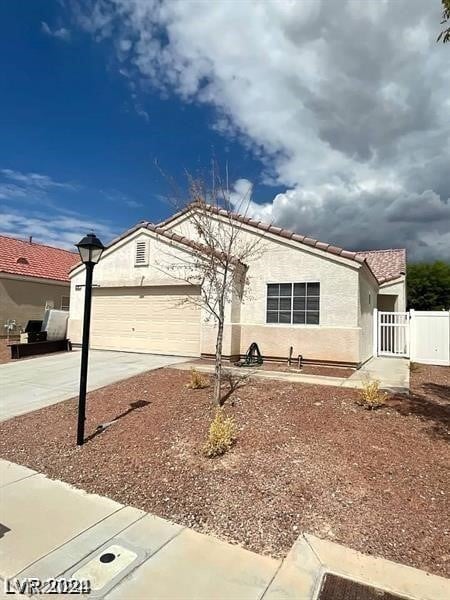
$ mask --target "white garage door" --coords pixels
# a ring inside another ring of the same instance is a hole
[[[200,356],[200,308],[186,301],[187,296],[199,297],[199,288],[184,286],[162,286],[160,287],[124,288],[94,288],[93,294],[91,330],[91,347],[95,349],[105,349],[189,356]]]

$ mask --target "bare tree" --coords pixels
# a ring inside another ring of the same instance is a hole
[[[190,242],[190,253],[184,253],[182,258],[178,253],[169,274],[177,279],[200,287],[200,296],[193,295],[187,297],[186,301],[200,306],[216,326],[214,383],[213,402],[220,406],[223,402],[222,391],[222,361],[224,330],[227,304],[234,299],[242,301],[246,295],[248,284],[248,263],[263,253],[263,233],[256,235],[249,235],[245,229],[245,223],[235,218],[235,213],[246,217],[250,203],[250,196],[249,192],[239,197],[235,192],[231,195],[223,185],[218,175],[214,174],[211,188],[207,187],[203,179],[194,178],[188,174],[188,200],[182,205],[177,201],[177,209],[188,210],[190,223],[195,233],[195,239]],[[168,272],[168,266],[159,266],[162,271]]]
[[[450,0],[442,0],[442,19],[441,24],[445,25],[450,19]],[[437,39],[438,43],[442,39],[443,43],[450,42],[450,27],[449,27],[441,31]]]

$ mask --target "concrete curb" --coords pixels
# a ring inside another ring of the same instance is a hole
[[[321,385],[337,387],[341,387],[362,388],[362,382],[357,381],[351,382],[346,378],[339,378],[326,376],[288,373],[273,371],[259,371],[248,368],[228,367],[223,367],[227,372],[231,372],[236,375],[253,377],[260,379],[271,379],[296,383],[302,383],[316,385]],[[195,369],[200,372],[207,373],[213,373],[214,369],[213,365],[203,365],[196,363],[187,362],[182,364],[171,365],[167,368],[182,370],[186,370]]]
[[[396,393],[409,393],[409,368],[402,381],[391,381],[382,377],[377,373],[371,376],[370,373],[363,368],[357,371],[348,378],[344,378],[296,373],[286,373],[277,371],[259,370],[248,368],[238,368],[231,366],[223,369],[238,376],[246,375],[257,379],[269,379],[294,383],[298,383],[355,389],[363,389],[366,377],[380,380],[380,388]],[[191,362],[186,362],[166,367],[181,370],[186,370],[195,369],[200,372],[205,373],[213,373],[215,366],[208,364],[203,365]]]

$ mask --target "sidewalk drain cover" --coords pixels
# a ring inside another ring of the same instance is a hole
[[[80,580],[89,580],[92,592],[98,591],[105,587],[112,579],[116,577],[137,559],[138,554],[130,549],[117,545],[113,545],[103,550],[88,562],[81,566],[77,571],[72,574],[72,578]]]
[[[328,573],[326,573],[322,582],[322,585],[319,593],[318,600],[407,600],[405,597],[390,593],[383,590]]]
[[[99,560],[103,563],[108,563],[113,561],[116,557],[116,555],[110,552],[109,553],[105,553],[100,556]]]

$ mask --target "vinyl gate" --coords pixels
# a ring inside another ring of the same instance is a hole
[[[450,311],[425,311],[395,312],[383,312],[374,310],[374,333],[373,337],[374,345],[373,352],[374,356],[409,357],[411,361],[428,364],[441,365],[450,365]]]
[[[378,314],[378,324],[377,339],[378,343],[377,352],[378,356],[386,356],[409,357],[409,312],[378,312]]]

